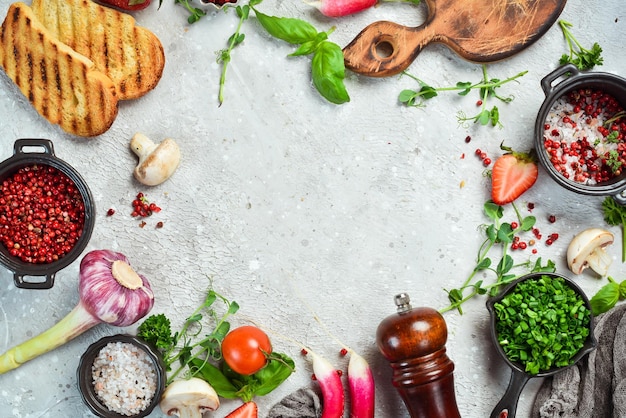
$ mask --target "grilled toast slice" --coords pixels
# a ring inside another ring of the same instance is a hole
[[[33,0],[31,6],[35,14],[47,29],[62,42],[93,61],[97,69],[109,76],[117,87],[119,100],[123,100],[141,97],[156,86],[162,75],[165,63],[165,58],[162,44],[155,34],[143,27],[137,26],[135,20],[132,16],[109,7],[102,6],[90,0]]]
[[[99,135],[108,130],[117,116],[118,108],[118,100],[116,87],[109,77],[96,69],[92,61],[72,49],[53,36],[35,16],[32,9],[21,1],[11,5],[0,29],[0,65],[28,99],[39,113],[52,123],[57,124],[64,130],[75,135],[87,137]]]

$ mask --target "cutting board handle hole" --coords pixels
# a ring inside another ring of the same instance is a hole
[[[391,58],[394,54],[395,50],[393,43],[388,39],[383,38],[374,43],[372,47],[372,53],[375,58],[379,60],[387,60]]]

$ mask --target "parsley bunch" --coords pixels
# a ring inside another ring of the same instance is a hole
[[[622,226],[622,262],[626,262],[626,207],[618,203],[614,198],[609,196],[604,199],[602,203],[602,207],[604,214],[604,219],[607,224],[614,226]]]
[[[581,70],[591,70],[594,66],[603,64],[602,49],[596,41],[589,50],[583,47],[573,34],[570,29],[573,25],[566,21],[560,19],[559,25],[567,42],[569,49],[569,54],[563,54],[559,62],[561,65],[571,63]]]

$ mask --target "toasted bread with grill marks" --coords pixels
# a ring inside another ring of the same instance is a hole
[[[18,2],[11,5],[0,29],[0,65],[28,99],[39,113],[52,123],[57,124],[64,130],[75,135],[87,137],[101,134],[108,130],[117,116],[118,108],[118,100],[116,87],[109,77],[96,69],[92,61],[72,49],[54,37],[35,16],[31,8],[22,2]]]
[[[132,16],[109,7],[102,6],[90,0],[33,0],[31,6],[35,14],[47,29],[62,42],[93,61],[97,69],[106,74],[112,79],[118,90],[118,96],[120,100],[139,98],[154,88],[161,78],[165,63],[165,58],[162,44],[155,34],[143,27],[137,26],[135,20]]]

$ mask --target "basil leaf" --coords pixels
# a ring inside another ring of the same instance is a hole
[[[293,18],[278,17],[266,15],[254,9],[256,17],[265,30],[272,36],[292,44],[298,45],[315,39],[318,33],[314,26],[304,20]]]
[[[219,369],[219,368],[208,362],[205,362],[195,357],[191,362],[193,372],[194,371],[198,371],[201,377],[211,385],[219,396],[230,399],[236,399],[238,396],[238,388],[230,382],[230,381]]]
[[[254,374],[258,380],[258,383],[255,389],[255,395],[260,396],[266,395],[272,391],[288,378],[295,371],[295,364],[293,360],[284,354],[278,353],[271,353],[272,358],[266,366],[256,373]]]
[[[321,43],[313,55],[312,64],[312,73],[313,83],[321,95],[329,101],[336,104],[341,104],[350,101],[350,99],[343,81],[345,77],[345,68],[343,52],[341,48],[333,42],[326,41]]]
[[[620,289],[620,285],[614,282],[610,282],[604,286],[591,298],[590,303],[593,315],[598,315],[602,313],[606,312],[613,308],[619,299]]]

